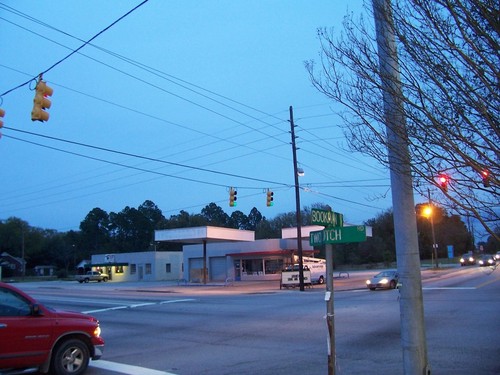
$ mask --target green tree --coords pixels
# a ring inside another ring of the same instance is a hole
[[[93,254],[103,253],[109,248],[110,242],[110,220],[107,212],[99,208],[95,208],[89,212],[85,218],[80,224],[80,230],[82,234],[82,246],[86,249],[88,249],[87,254],[89,256]]]
[[[224,212],[222,208],[214,203],[210,203],[210,204],[204,207],[201,211],[201,216],[206,219],[207,224],[212,226],[229,227],[230,225],[230,218],[228,214]]]

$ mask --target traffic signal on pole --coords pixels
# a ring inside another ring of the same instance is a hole
[[[3,119],[5,115],[5,111],[1,108],[0,109],[0,128],[4,127],[3,126]]]
[[[31,113],[31,117],[32,121],[42,121],[40,122],[48,121],[49,117],[49,113],[44,110],[51,108],[51,101],[47,97],[52,96],[53,90],[51,87],[47,86],[46,82],[40,79],[37,84],[35,90],[35,95],[33,109]]]
[[[490,175],[489,171],[485,169],[486,170],[482,170],[481,175],[484,188],[485,187],[490,187]]]
[[[449,177],[445,174],[440,174],[438,180],[439,178],[439,184],[441,188],[444,192],[447,192],[448,190]]]
[[[236,202],[237,200],[237,192],[232,186],[230,189],[229,205],[230,207],[234,207],[238,204]]]
[[[273,206],[274,202],[273,201],[273,197],[274,193],[268,189],[267,192],[267,205],[268,207]]]

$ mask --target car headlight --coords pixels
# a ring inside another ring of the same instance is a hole
[[[100,337],[101,333],[101,329],[100,326],[97,326],[94,330],[94,337]]]
[[[465,259],[461,258],[460,261],[462,263],[466,262],[465,261]]]
[[[479,260],[479,264],[482,265],[484,263],[483,260]]]
[[[371,284],[371,281],[370,280],[366,280],[366,284],[369,285]]]
[[[469,259],[470,262],[473,262],[474,260],[473,256],[472,258],[471,256]]]
[[[390,281],[386,278],[383,279],[379,281],[381,282],[380,283],[382,284],[386,284]]]

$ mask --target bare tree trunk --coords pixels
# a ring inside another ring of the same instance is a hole
[[[399,67],[392,21],[390,0],[373,0],[381,81],[382,85],[384,104],[384,113],[387,132],[388,155],[390,170],[394,216],[397,263],[402,285],[400,291],[401,296],[400,301],[401,337],[403,353],[404,371],[405,375],[417,375],[430,374],[427,356],[419,252],[411,172],[411,164],[406,132],[406,120],[402,100],[402,92],[399,73]]]

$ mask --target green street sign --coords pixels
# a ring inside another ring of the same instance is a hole
[[[339,213],[331,211],[318,209],[311,209],[311,223],[314,225],[322,225],[326,227],[343,227],[343,215]]]
[[[335,244],[346,243],[361,242],[366,241],[366,227],[362,225],[360,226],[352,226],[337,228],[328,228],[321,231],[312,231],[310,234],[310,246],[318,246],[326,244]]]

